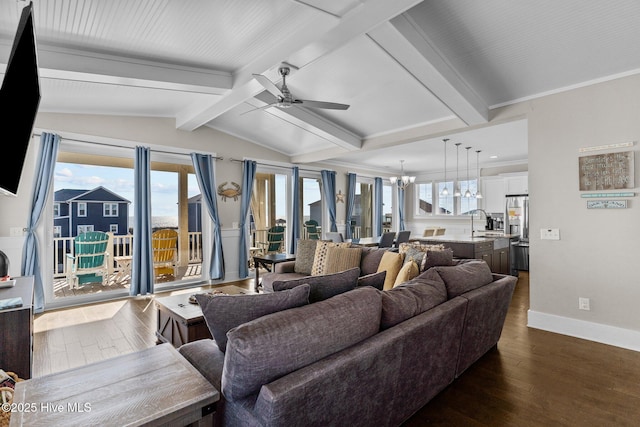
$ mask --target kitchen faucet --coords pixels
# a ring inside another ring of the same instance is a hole
[[[485,216],[485,225],[489,216],[485,210],[481,209],[478,208],[469,212],[471,217],[471,236],[473,239],[475,231],[474,228],[474,214],[478,212],[478,211],[483,213]],[[485,228],[486,230],[486,225]]]

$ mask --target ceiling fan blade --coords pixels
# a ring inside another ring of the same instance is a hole
[[[279,97],[283,96],[283,95],[279,88],[265,76],[258,74],[253,74],[253,77],[268,91],[272,94],[277,97]]]
[[[305,100],[294,100],[293,103],[300,104],[305,107],[316,108],[326,109],[347,110],[349,107],[349,105],[336,103],[319,101]]]
[[[277,102],[274,102],[260,107],[256,107],[250,110],[240,113],[240,115],[242,115],[258,110],[263,110],[277,105]]]

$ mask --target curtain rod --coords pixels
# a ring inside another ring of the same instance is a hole
[[[77,142],[94,144],[108,147],[119,148],[133,148],[131,147],[123,146],[119,145],[93,141],[84,140],[73,138],[59,137],[62,139],[68,141],[72,141]],[[165,151],[156,149],[150,149],[150,151],[158,153],[175,155],[179,155],[190,156],[190,154],[186,153],[182,153],[169,151]],[[214,159],[219,160],[224,160],[224,158],[217,156],[213,156]],[[42,133],[34,133],[33,136],[40,137]]]
[[[290,168],[296,165],[289,166],[285,166],[272,164],[261,162],[256,161],[257,164],[260,165],[278,168],[287,169],[292,169]],[[297,167],[302,171],[316,172],[320,172],[320,170],[310,169],[305,169]],[[244,161],[242,160],[232,158],[228,158],[229,161],[242,163]]]

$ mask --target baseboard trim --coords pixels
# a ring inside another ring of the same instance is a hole
[[[640,352],[640,332],[612,326],[580,320],[528,310],[528,327],[561,334],[614,346],[636,351]]]

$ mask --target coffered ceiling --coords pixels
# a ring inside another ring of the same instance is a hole
[[[287,154],[296,163],[323,161],[397,173],[402,159],[408,173],[442,170],[442,137],[481,149],[482,165],[527,161],[526,123],[522,121],[488,127],[491,108],[640,71],[640,1],[562,0],[487,1],[461,0],[189,0],[35,0],[34,9],[42,87],[40,111],[174,118],[178,129],[190,131],[206,125]],[[279,68],[284,62],[292,68],[286,82],[294,98],[349,104],[349,110],[264,107],[275,99],[252,75],[262,74],[280,86]],[[0,0],[0,63],[6,64],[23,1]],[[430,125],[449,122],[458,124],[439,134],[421,131]]]

